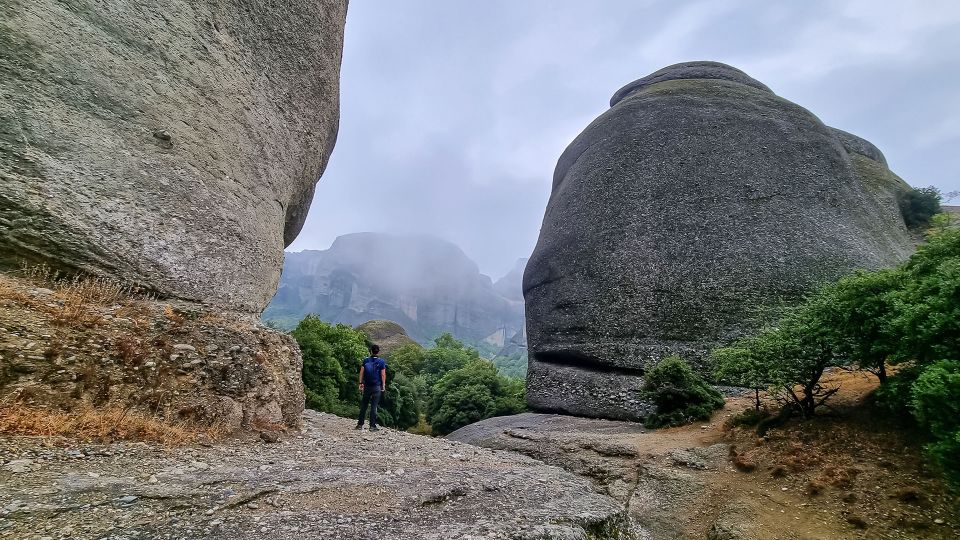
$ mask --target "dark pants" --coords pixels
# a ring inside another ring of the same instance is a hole
[[[381,388],[377,386],[372,387],[364,386],[358,421],[358,425],[363,425],[365,415],[368,405],[370,405],[370,427],[377,427],[377,413],[379,404],[381,397]]]

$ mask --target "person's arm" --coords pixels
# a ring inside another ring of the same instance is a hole
[[[387,379],[385,367],[380,370],[381,374],[381,391],[384,392],[386,391],[386,377]]]
[[[362,392],[364,385],[363,381],[364,375],[364,366],[362,365],[360,369],[359,376],[359,388]]]

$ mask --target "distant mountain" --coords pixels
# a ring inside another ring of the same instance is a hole
[[[284,327],[292,327],[306,314],[315,313],[323,320],[348,324],[355,326],[376,318],[397,322],[418,342],[427,344],[442,332],[449,332],[458,338],[493,353],[511,342],[525,342],[523,303],[511,290],[508,297],[498,292],[489,277],[480,273],[477,265],[455,244],[430,236],[404,236],[375,233],[356,233],[338,237],[329,249],[287,253],[278,292],[263,314],[264,320],[271,320]]]
[[[522,284],[523,274],[525,268],[528,260],[527,258],[519,258],[516,262],[511,270],[505,275],[494,283],[493,287],[500,295],[508,299],[516,301],[523,302]]]

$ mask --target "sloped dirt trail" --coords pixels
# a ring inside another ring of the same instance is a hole
[[[960,505],[925,462],[921,446],[906,433],[897,433],[892,426],[870,421],[863,400],[876,385],[867,375],[839,371],[828,376],[827,383],[839,383],[842,389],[836,403],[837,415],[803,423],[794,422],[758,437],[752,428],[725,428],[729,417],[753,405],[749,398],[733,398],[708,422],[650,432],[638,424],[532,413],[489,419],[452,433],[451,439],[491,448],[516,451],[581,475],[627,507],[632,520],[656,539],[707,538],[715,540],[910,538],[948,539],[960,536]]]

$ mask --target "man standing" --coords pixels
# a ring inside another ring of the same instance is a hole
[[[371,356],[364,359],[359,376],[359,388],[362,394],[362,398],[358,423],[355,429],[359,430],[363,426],[366,409],[370,404],[370,431],[378,431],[377,422],[377,410],[382,395],[386,390],[386,364],[384,360],[378,357],[379,351],[379,345],[370,345]]]

